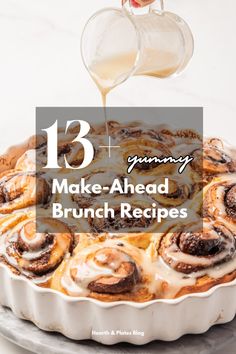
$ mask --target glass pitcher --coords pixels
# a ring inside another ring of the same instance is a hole
[[[164,10],[163,1],[157,1],[149,7],[138,9],[132,7],[129,1],[121,8],[106,8],[96,13],[90,18],[85,26],[82,36],[81,43],[81,50],[84,63],[87,69],[103,94],[107,93],[113,88],[126,80],[133,75],[146,75],[161,78],[167,78],[181,73],[185,68],[189,62],[193,54],[194,46],[193,36],[189,27],[185,21],[175,14]]]

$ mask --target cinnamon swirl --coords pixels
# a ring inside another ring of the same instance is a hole
[[[215,220],[220,220],[224,222],[229,224],[233,229],[236,233],[236,175],[233,175],[216,178],[207,186],[205,187],[204,194],[203,212],[205,216],[213,218]]]
[[[58,267],[61,262],[71,251],[73,244],[73,236],[68,226],[62,222],[47,218],[38,218],[37,220],[29,215],[29,217],[25,216],[23,221],[18,220],[18,223],[10,230],[1,236],[2,237],[0,251],[1,255],[9,266],[15,269],[18,273],[26,276],[30,278],[38,284],[43,284],[47,282],[53,270]],[[57,228],[61,233],[55,234],[48,232],[53,223],[57,223]],[[43,233],[37,233],[36,223],[40,223],[40,227],[45,229]]]
[[[96,243],[81,250],[70,259],[63,262],[53,276],[51,283],[51,288],[62,292],[71,296],[86,296],[105,301],[130,300],[141,302],[153,299],[153,294],[149,292],[147,285],[148,283],[148,276],[143,268],[142,258],[144,257],[144,252],[135,247],[128,244],[123,241],[110,240],[100,243]]]

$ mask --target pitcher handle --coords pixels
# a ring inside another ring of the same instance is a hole
[[[131,4],[131,0],[122,0],[122,4],[123,8],[131,14],[136,15],[140,15],[154,11],[155,11],[161,14],[164,12],[164,0],[156,0],[151,4],[148,6],[140,8],[134,8]]]
[[[162,14],[163,12],[164,14],[164,0],[155,0],[151,5],[150,3],[149,10],[150,11],[157,11]]]

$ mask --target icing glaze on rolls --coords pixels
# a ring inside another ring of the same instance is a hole
[[[133,296],[139,296],[140,290],[145,287],[148,293],[149,275],[151,263],[144,250],[139,249],[122,240],[107,240],[104,242],[96,243],[86,247],[78,252],[70,259],[64,262],[53,276],[51,284],[52,288],[63,292],[72,296],[91,296],[95,298],[103,295],[106,302],[116,296],[123,296],[128,299]],[[139,302],[143,299],[137,299]]]

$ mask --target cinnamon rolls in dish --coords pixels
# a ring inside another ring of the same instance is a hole
[[[110,134],[117,149],[112,150],[112,159],[107,160],[107,139],[104,125],[95,125],[91,131],[94,149],[94,160],[86,170],[60,170],[60,179],[65,177],[75,186],[83,178],[88,185],[100,184],[102,188],[101,194],[76,192],[63,196],[59,193],[52,197],[52,175],[37,172],[36,165],[40,167],[45,166],[47,151],[45,138],[39,139],[37,143],[28,145],[28,149],[15,159],[15,166],[0,175],[0,263],[18,276],[25,277],[37,285],[49,288],[72,297],[86,297],[108,302],[115,301],[130,301],[141,302],[165,298],[172,299],[190,293],[204,292],[218,284],[229,282],[236,278],[236,152],[219,139],[209,139],[203,143],[198,133],[188,129],[177,130],[164,126],[150,127],[137,121],[126,125],[113,121],[108,122]],[[159,222],[140,213],[140,217],[121,218],[120,204],[127,201],[135,210],[142,211],[153,205],[157,208],[186,208],[194,203],[196,207],[192,209],[193,217],[186,219],[182,224],[175,220]],[[115,217],[77,218],[72,214],[65,220],[57,220],[47,215],[48,205],[63,198],[73,205],[78,212],[82,208],[91,208],[95,213],[106,201],[113,208]],[[159,158],[178,155],[181,151],[193,157],[184,174],[180,177],[177,165],[169,163],[137,163],[133,169],[132,173],[128,173],[128,156],[155,156]],[[71,143],[78,127],[73,127],[66,139],[58,138],[58,160],[60,167],[66,158],[72,167],[77,167],[84,158],[81,144]],[[127,179],[133,185],[141,184],[146,187],[149,183],[161,185],[168,176],[169,192],[148,194],[146,190],[139,196],[117,191],[110,196],[108,192],[115,178],[123,189]],[[36,219],[35,206],[40,212]],[[58,232],[53,232],[53,226],[57,226]]]

